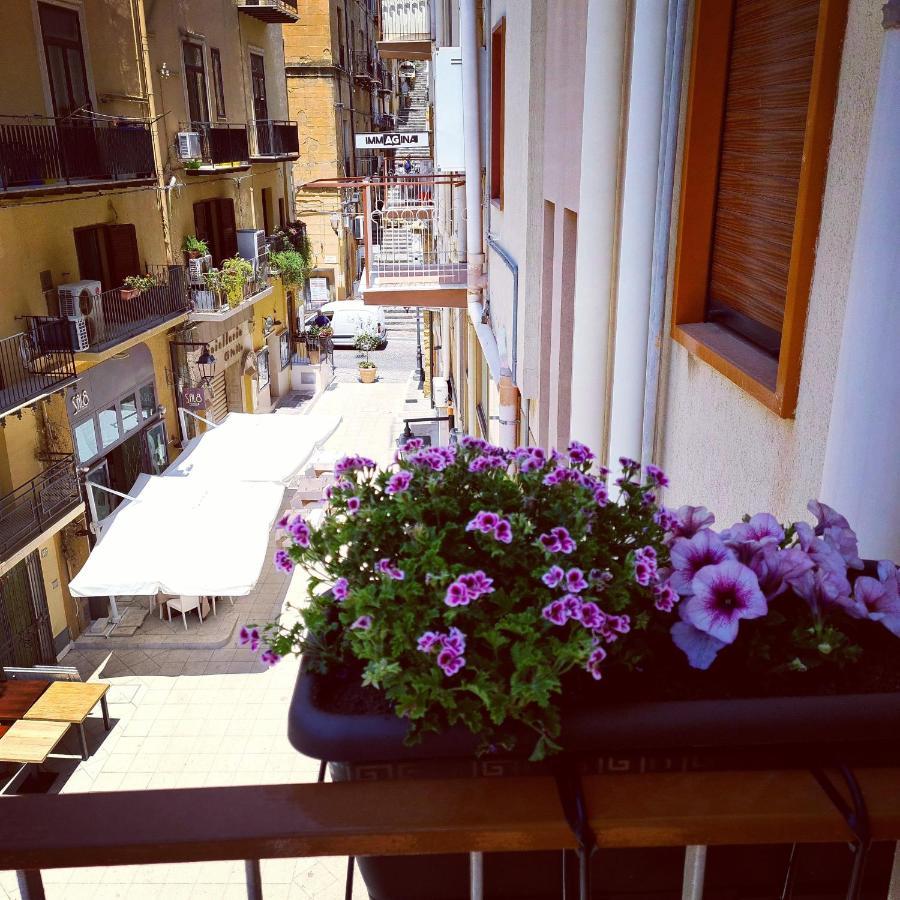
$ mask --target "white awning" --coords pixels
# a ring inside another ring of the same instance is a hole
[[[217,482],[206,479],[140,476],[129,494],[134,500],[124,502],[101,523],[101,536],[82,569],[68,586],[74,596],[107,596],[168,594],[242,596],[253,590],[266,559],[270,533],[282,506],[284,487],[277,483]]]
[[[341,416],[274,414],[261,415],[230,413],[223,423],[191,440],[180,455],[163,474],[168,476],[251,482],[273,482],[286,485],[340,425]]]

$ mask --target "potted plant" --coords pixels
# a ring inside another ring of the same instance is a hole
[[[310,363],[314,365],[320,363],[322,348],[322,342],[333,335],[333,330],[331,325],[320,325],[312,324],[306,328],[306,341]]]
[[[158,282],[156,278],[150,275],[135,275],[125,277],[123,281],[123,285],[120,289],[120,295],[123,300],[132,300],[145,290],[158,286]]]
[[[207,256],[210,251],[206,242],[200,239],[194,234],[185,235],[182,245],[182,249],[185,255],[189,259],[195,259]]]
[[[185,161],[184,166],[185,170],[189,172],[193,173],[201,169],[202,165],[202,161],[198,159],[192,159]]]
[[[888,560],[864,570],[848,521],[822,503],[810,502],[817,525],[799,521],[785,528],[766,512],[714,531],[714,518],[703,506],[668,510],[658,500],[668,481],[662,470],[626,459],[614,486],[587,448],[574,442],[564,454],[533,448],[505,450],[465,437],[459,447],[424,448],[419,438],[407,442],[390,470],[378,471],[373,461],[356,455],[337,462],[325,517],[314,531],[298,513],[282,518],[275,566],[287,572],[300,565],[309,573],[309,601],[298,622],[243,629],[241,641],[257,644],[270,665],[291,651],[304,654],[289,718],[289,739],[304,754],[331,761],[336,778],[364,777],[360,770],[395,773],[414,759],[418,778],[435,766],[472,772],[479,757],[493,769],[515,771],[575,758],[589,771],[603,753],[671,754],[673,748],[717,762],[752,746],[756,758],[785,761],[788,746],[802,748],[803,765],[839,744],[854,754],[897,739],[900,728],[900,668],[896,664],[900,619],[897,566]],[[374,897],[398,896],[380,880],[386,868],[376,858],[361,865]]]
[[[248,260],[235,256],[224,261],[222,265],[222,288],[224,292],[229,306],[233,308],[239,305],[245,298],[245,289],[253,274],[253,264]]]
[[[369,354],[371,351],[377,349],[381,342],[381,337],[363,329],[356,337],[354,345],[357,350],[364,354],[364,359],[359,364],[359,373],[360,381],[364,383],[374,383],[377,378],[377,369],[375,363],[370,361]]]
[[[296,250],[283,250],[270,253],[269,260],[275,274],[279,274],[286,287],[296,287],[302,284],[308,276],[310,269],[309,260]]]

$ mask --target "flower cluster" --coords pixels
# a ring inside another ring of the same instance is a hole
[[[436,663],[446,676],[451,677],[457,674],[465,665],[466,636],[456,627],[451,627],[448,634],[432,631],[426,631],[418,638],[417,648],[420,652],[428,654],[437,653]]]
[[[476,531],[487,535],[491,535],[499,542],[508,544],[512,542],[513,537],[511,525],[508,519],[501,518],[499,514],[487,511],[481,511],[466,524],[466,532]]]
[[[375,571],[393,580],[402,581],[405,577],[405,572],[398,567],[388,558],[382,558],[377,561],[375,565]]]
[[[281,660],[281,656],[270,648],[264,645],[258,627],[254,627],[242,626],[239,632],[238,642],[238,646],[243,647],[249,647],[251,651],[258,652],[262,648],[260,655],[260,661],[270,668]]]
[[[335,477],[340,477],[360,470],[373,469],[377,466],[375,461],[365,457],[357,455],[350,455],[342,458],[335,463],[334,470]]]
[[[456,458],[455,448],[450,447],[423,448],[408,456],[408,462],[414,466],[429,469],[435,472],[442,472],[454,463]]]
[[[489,577],[481,570],[461,575],[448,586],[444,601],[447,606],[466,606],[473,601],[479,599],[482,595],[493,593],[493,579]]]
[[[570,554],[574,552],[577,545],[567,529],[563,526],[556,526],[548,532],[540,535],[539,542],[545,551],[549,553],[557,553]]]

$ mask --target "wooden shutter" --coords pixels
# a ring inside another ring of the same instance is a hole
[[[221,242],[222,259],[235,256],[237,251],[235,209],[233,199],[220,199],[215,201],[218,213]]]
[[[708,316],[746,333],[777,353],[783,322],[819,12],[820,0],[735,0],[711,254]]]
[[[143,270],[140,260],[136,235],[136,227],[132,224],[118,224],[105,226],[105,239],[109,284],[103,287],[112,288],[121,286],[126,276],[142,274]]]
[[[215,262],[218,263],[212,244],[212,236],[208,211],[207,201],[200,201],[193,204],[193,211],[196,237],[209,245],[212,254]]]

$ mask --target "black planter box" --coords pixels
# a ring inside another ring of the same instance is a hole
[[[570,711],[563,716],[562,739],[569,763],[583,773],[673,771],[705,768],[736,769],[814,765],[834,762],[896,764],[900,756],[900,693],[626,703]],[[291,704],[288,734],[293,747],[308,756],[329,762],[334,780],[385,778],[481,777],[550,772],[558,760],[533,765],[521,757],[475,756],[477,741],[463,726],[429,736],[413,747],[403,745],[406,723],[392,714],[335,712],[315,703],[322,677],[301,667]],[[467,897],[467,859],[463,855],[433,857],[374,857],[358,860],[371,900],[462,900]],[[679,898],[683,855],[678,847],[655,850],[602,851],[595,856],[594,898]],[[787,847],[731,848],[710,850],[705,897],[777,896],[787,864]],[[560,896],[562,853],[527,854],[494,854],[484,862],[487,899],[544,900]],[[851,859],[846,848],[802,848],[810,874],[810,897],[838,897],[845,888]],[[885,847],[885,862],[871,865],[873,879],[890,861],[890,847]]]

